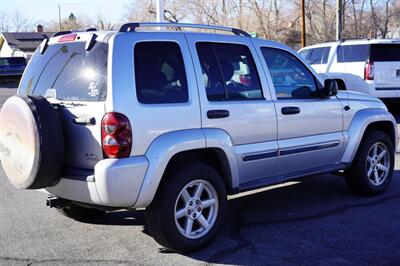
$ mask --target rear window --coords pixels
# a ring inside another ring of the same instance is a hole
[[[400,61],[400,44],[373,44],[371,47],[371,52],[372,58],[370,59],[374,62],[387,62]]]
[[[43,96],[50,90],[55,93],[57,98],[63,100],[88,101],[98,101],[105,100],[106,95],[107,77],[107,66],[108,44],[100,42],[97,42],[90,51],[86,51],[84,42],[72,42],[67,44],[65,43],[50,45],[47,49],[44,54],[40,54],[38,51],[34,53],[21,81],[19,89],[19,94],[34,95],[39,95]]]
[[[26,64],[26,61],[24,57],[14,57],[12,58],[0,58],[0,66],[17,65]]]
[[[337,62],[341,63],[342,62],[365,62],[368,60],[369,46],[370,45],[347,45],[343,46],[338,46],[337,51]]]

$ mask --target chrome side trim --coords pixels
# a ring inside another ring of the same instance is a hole
[[[340,140],[335,140],[337,141],[333,141],[315,144],[304,146],[302,146],[280,150],[272,151],[266,151],[254,153],[245,154],[241,157],[244,162],[263,159],[269,158],[294,154],[299,153],[312,151],[330,148],[336,147],[340,145]]]
[[[302,147],[291,148],[282,150],[279,152],[279,156],[289,155],[299,153],[305,152],[318,150],[336,147],[337,146],[341,143],[340,142],[338,139],[337,141],[333,141],[329,142],[316,144],[304,146]]]
[[[242,156],[242,160],[245,162],[250,161],[264,159],[268,158],[277,157],[279,153],[277,149],[276,151],[271,151],[261,152],[255,153],[245,154]]]

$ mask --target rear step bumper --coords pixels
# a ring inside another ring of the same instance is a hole
[[[53,196],[73,201],[105,206],[116,207],[132,207],[135,203],[137,199],[147,170],[149,164],[146,156],[139,156],[120,159],[105,159],[100,161],[95,165],[94,174],[89,171],[86,176],[80,173],[75,175],[70,172],[63,175],[58,183],[54,186],[43,189],[44,192]]]

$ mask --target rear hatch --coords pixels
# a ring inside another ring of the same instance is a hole
[[[103,158],[101,143],[101,130],[100,126],[101,120],[105,113],[105,102],[107,87],[107,68],[108,44],[103,42],[96,42],[90,50],[86,51],[84,38],[71,33],[66,37],[62,36],[52,40],[42,55],[39,47],[32,57],[20,82],[18,93],[26,95],[40,95],[45,97],[53,104],[59,107],[62,123],[66,150],[65,167],[88,169],[94,169],[94,165]]]
[[[371,61],[374,65],[374,78],[375,82],[376,90],[400,90],[400,44],[375,44],[371,45]]]

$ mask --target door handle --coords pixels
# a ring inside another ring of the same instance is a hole
[[[72,121],[74,124],[83,125],[95,125],[96,123],[96,121],[94,117],[77,117],[72,120]]]
[[[211,110],[207,111],[207,117],[210,119],[216,119],[229,117],[230,113],[228,110]]]
[[[299,114],[300,112],[300,108],[298,107],[282,107],[281,112],[284,115],[288,115]]]

